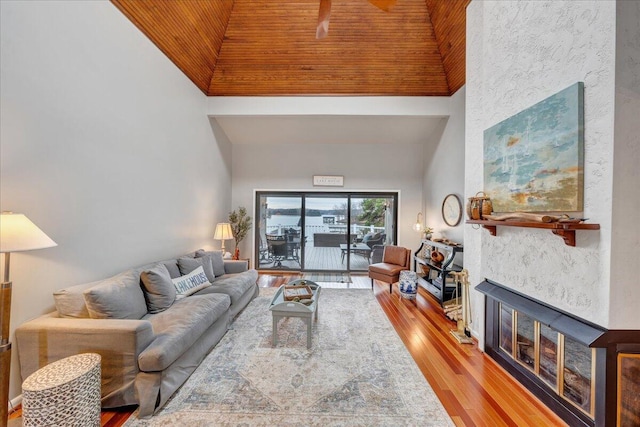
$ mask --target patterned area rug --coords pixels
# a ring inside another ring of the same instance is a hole
[[[236,319],[228,332],[183,386],[160,412],[149,420],[138,420],[135,413],[124,426],[131,427],[156,426],[453,426],[452,422],[395,331],[370,290],[321,289],[318,320],[313,327],[312,349],[306,349],[306,327],[300,318],[287,318],[280,321],[277,348],[271,346],[272,320],[268,305],[276,288],[263,288],[261,294]]]

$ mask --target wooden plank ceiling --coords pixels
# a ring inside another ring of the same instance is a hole
[[[332,0],[329,36],[318,41],[315,37],[320,0],[111,0],[114,4],[194,82],[208,96],[331,95],[444,96],[453,95],[465,82],[465,47],[466,7],[470,0],[399,0],[389,12],[382,11],[365,0]]]

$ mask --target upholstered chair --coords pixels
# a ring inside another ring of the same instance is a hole
[[[372,290],[373,288],[373,280],[376,279],[389,284],[390,294],[392,291],[392,285],[399,280],[400,271],[410,269],[411,255],[411,250],[403,247],[389,245],[384,247],[382,262],[369,265],[368,274],[371,279]]]

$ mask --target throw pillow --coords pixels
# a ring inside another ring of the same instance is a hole
[[[178,260],[174,259],[173,260],[163,261],[162,263],[167,269],[171,278],[177,278],[181,276],[178,265],[177,266],[177,261]]]
[[[185,275],[192,272],[198,267],[202,267],[208,281],[212,283],[215,279],[215,277],[212,265],[211,258],[207,256],[208,257],[195,258],[183,257],[178,259],[178,265],[181,275]]]
[[[211,285],[211,284],[207,279],[202,266],[200,266],[190,273],[177,279],[171,279],[176,289],[176,300],[181,299]]]
[[[208,254],[211,258],[213,270],[216,278],[225,274],[225,271],[223,255],[221,251],[210,251],[198,250],[195,254],[196,258],[202,257]]]
[[[84,291],[84,297],[90,317],[96,319],[141,319],[147,312],[147,307],[141,286],[139,273],[130,270],[103,281],[98,285],[90,288]]]
[[[370,233],[372,232],[368,233],[363,237],[362,242],[365,243],[372,239],[374,235],[374,233]]]
[[[173,284],[172,279],[166,265],[161,263],[148,270],[142,272],[140,276],[144,286],[144,293],[149,313],[158,313],[164,311],[172,305],[176,298],[176,290]]]

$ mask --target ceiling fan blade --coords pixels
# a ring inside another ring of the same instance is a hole
[[[316,34],[316,39],[322,39],[328,35],[329,23],[330,16],[331,10],[331,0],[320,0],[319,12],[318,17],[318,22]]]
[[[368,0],[371,4],[387,12],[389,12],[392,7],[396,4],[397,0]]]

